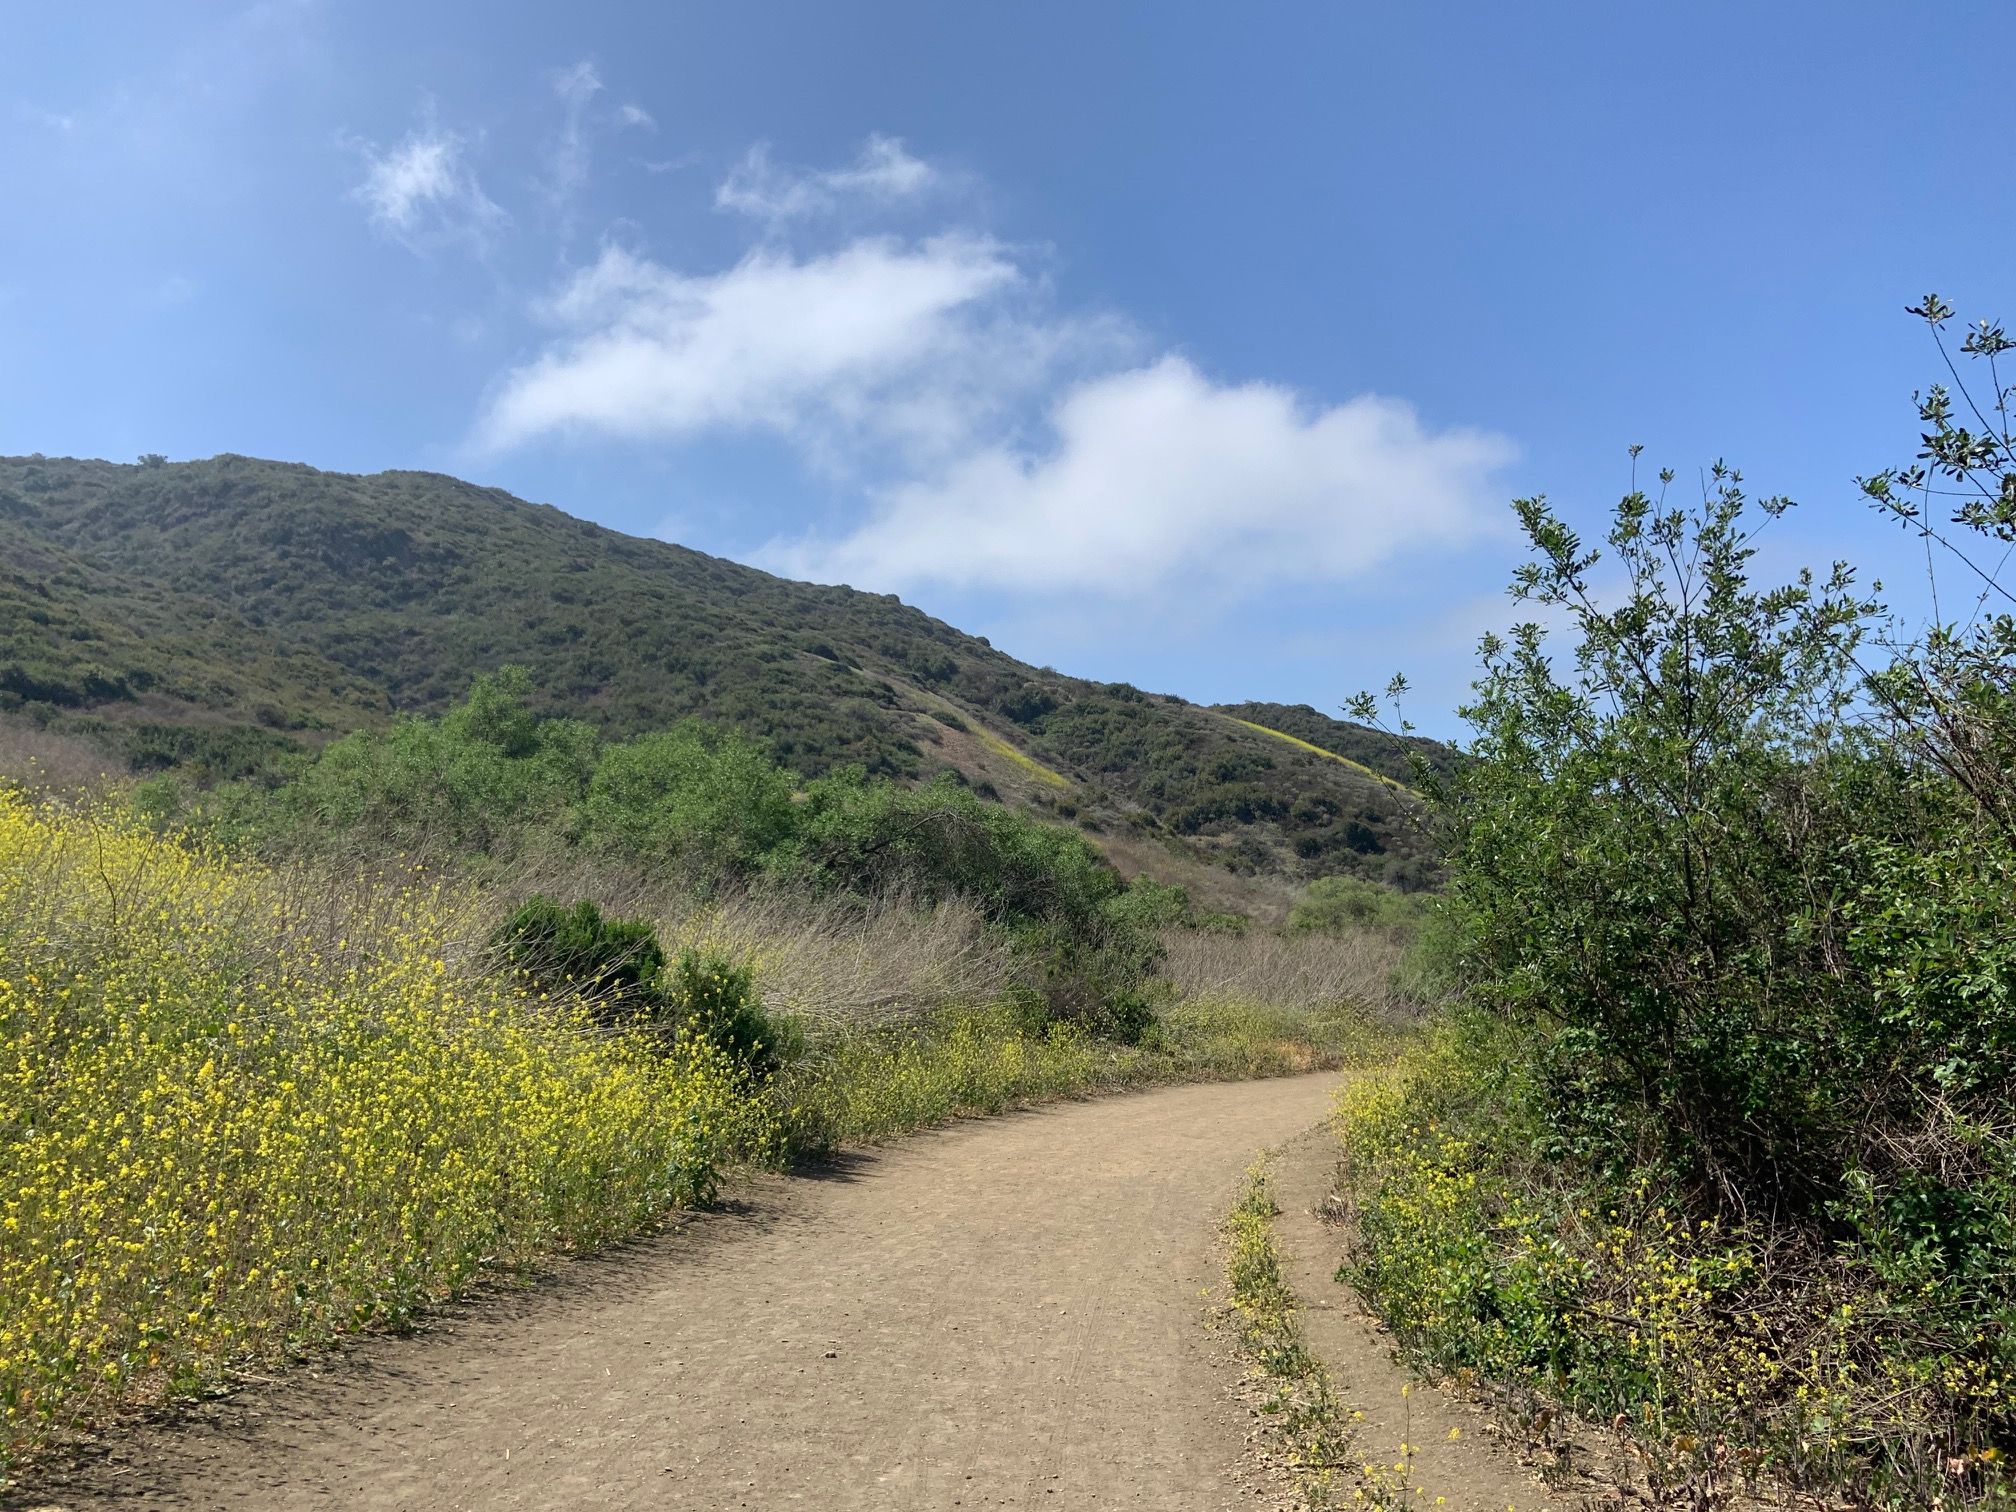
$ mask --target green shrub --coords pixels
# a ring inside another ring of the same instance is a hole
[[[1291,909],[1288,926],[1292,931],[1339,934],[1372,927],[1412,928],[1427,916],[1429,902],[1420,894],[1403,893],[1394,888],[1355,877],[1340,875],[1320,878],[1310,884]]]
[[[767,1078],[803,1048],[803,1033],[796,1024],[764,1013],[751,967],[719,954],[686,947],[669,960],[647,921],[609,919],[589,900],[566,906],[536,895],[520,906],[495,932],[492,941],[512,967],[545,992],[579,997],[605,1019],[644,1023],[671,1037],[690,1032],[710,1042],[751,1074]]]
[[[1567,675],[1529,624],[1508,643],[1490,641],[1469,717],[1478,732],[1471,759],[1442,791],[1455,898],[1487,1001],[1540,1036],[1551,1136],[1559,1153],[1620,1167],[1651,1152],[1715,1211],[1754,1206],[1815,1212],[1835,1195],[1865,1133],[1870,1056],[1885,1035],[1867,982],[1839,971],[1845,901],[1871,883],[1872,845],[1911,822],[1899,771],[1846,716],[1856,696],[1855,645],[1871,611],[1847,571],[1766,591],[1749,582],[1747,502],[1735,474],[1718,468],[1715,494],[1696,511],[1661,510],[1642,492],[1620,503],[1608,540],[1629,589],[1613,607],[1597,608],[1588,578],[1597,557],[1538,499],[1517,506],[1536,551],[1518,586],[1543,608],[1568,615],[1581,644]]]
[[[1572,655],[1555,654],[1536,623],[1485,643],[1468,758],[1433,789],[1452,873],[1442,939],[1423,966],[1467,981],[1484,1019],[1345,1118],[1365,1202],[1358,1276],[1410,1348],[1441,1368],[1468,1368],[1636,1425],[1657,1462],[1698,1488],[1727,1444],[1750,1466],[1875,1507],[2010,1505],[2003,1456],[2016,1438],[2016,775],[2016,617],[1986,607],[2016,601],[1997,573],[2016,534],[2016,445],[2000,385],[1979,401],[1934,386],[1919,401],[1920,459],[1864,483],[1876,503],[1971,566],[1982,607],[1968,630],[1934,626],[1917,645],[1898,646],[1845,565],[1771,589],[1752,582],[1754,523],[1737,474],[1718,464],[1702,505],[1677,510],[1634,490],[1614,512],[1606,565],[1540,498],[1516,506],[1534,551],[1515,588],[1574,635]],[[1984,323],[1961,350],[1990,362],[2016,345]],[[1949,517],[1987,549],[1923,515],[1927,492],[1961,500]],[[1917,311],[1937,329],[1952,312],[1931,298]]]
[[[1125,890],[1107,904],[1108,917],[1124,925],[1154,930],[1186,926],[1194,921],[1193,907],[1187,890],[1179,886],[1162,884],[1144,876],[1130,882]]]
[[[522,668],[511,667],[476,681],[466,701],[439,720],[404,719],[388,733],[358,732],[335,742],[270,797],[262,828],[275,843],[318,850],[395,849],[418,853],[475,855],[507,850],[534,835],[571,838],[597,755],[598,739],[588,727],[572,720],[538,719],[530,710],[531,682]]]
[[[770,1017],[762,1007],[752,968],[721,955],[686,947],[660,970],[654,983],[655,1013],[668,1024],[689,1025],[758,1077],[769,1077],[804,1049],[803,1029],[789,1020]]]
[[[493,935],[493,942],[511,966],[548,994],[571,992],[611,1015],[648,1016],[655,1013],[665,955],[648,921],[605,919],[596,904],[585,900],[568,907],[542,896],[534,896],[521,904]]]
[[[1094,1014],[1108,996],[1139,986],[1160,956],[1156,931],[1126,914],[1124,881],[1082,835],[985,802],[946,776],[917,789],[861,781],[859,774],[842,773],[813,783],[799,811],[798,839],[778,857],[777,877],[818,891],[863,897],[896,896],[924,905],[963,896],[1013,939],[1039,968],[1053,1014],[1068,1019]],[[1151,885],[1145,898],[1161,898]]]
[[[770,761],[760,746],[736,733],[688,721],[676,727],[604,748],[589,783],[585,803],[585,836],[591,845],[655,867],[672,867],[692,882],[712,884],[746,878],[757,872],[769,854],[792,838],[795,822],[792,796],[796,778]]]
[[[1147,1045],[1159,1042],[1161,1023],[1156,1004],[1148,991],[1137,988],[1115,992],[1104,1000],[1089,1018],[1088,1026],[1100,1037],[1118,1044],[1133,1046]]]
[[[1416,923],[1404,932],[1404,952],[1389,981],[1394,995],[1403,1002],[1421,1007],[1449,1004],[1460,999],[1471,978],[1465,950],[1462,915],[1439,898],[1424,907]]]

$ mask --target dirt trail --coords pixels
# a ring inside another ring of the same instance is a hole
[[[1222,1272],[1217,1228],[1252,1157],[1323,1118],[1335,1076],[1160,1090],[959,1125],[812,1175],[760,1182],[737,1208],[569,1269],[554,1282],[456,1309],[418,1338],[365,1340],[340,1359],[161,1424],[119,1434],[109,1456],[30,1490],[25,1505],[267,1509],[781,1508],[936,1509],[957,1507],[1218,1509],[1255,1503],[1238,1469],[1248,1428],[1200,1315]]]

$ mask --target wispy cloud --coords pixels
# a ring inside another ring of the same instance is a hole
[[[642,107],[634,103],[625,103],[619,108],[618,118],[621,125],[628,128],[636,128],[655,131],[657,126],[655,118]]]
[[[633,160],[648,173],[657,176],[697,166],[703,159],[698,151],[689,151],[668,159],[654,159],[638,158]]]
[[[186,305],[194,301],[199,293],[198,284],[187,275],[173,274],[164,277],[157,282],[149,293],[149,301],[160,308],[171,308]]]
[[[14,113],[17,119],[30,125],[62,135],[69,135],[75,132],[78,122],[76,115],[68,112],[52,111],[28,101],[23,100],[15,102]]]
[[[539,188],[560,223],[563,242],[572,236],[574,202],[588,181],[591,161],[588,114],[604,86],[593,64],[584,60],[554,75],[553,89],[561,104],[563,118],[547,152],[546,172]]]
[[[357,146],[365,161],[365,176],[351,193],[365,208],[373,226],[414,251],[425,251],[452,243],[463,243],[481,252],[509,217],[484,191],[466,157],[466,140],[430,118],[395,146],[382,150],[367,142]]]
[[[775,223],[830,213],[851,202],[883,207],[920,196],[943,181],[940,171],[909,153],[900,139],[877,134],[868,138],[854,162],[837,169],[817,170],[781,166],[773,162],[766,144],[753,146],[716,190],[715,206]]]

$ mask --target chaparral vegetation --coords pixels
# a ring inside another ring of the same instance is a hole
[[[1572,633],[1562,655],[1535,624],[1485,645],[1467,760],[1449,774],[1428,773],[1451,880],[1440,914],[1465,980],[1464,1002],[1389,1070],[1348,1087],[1340,1116],[1357,1243],[1345,1274],[1372,1298],[1411,1357],[1429,1370],[1493,1383],[1540,1423],[1561,1408],[1629,1427],[1660,1491],[1708,1505],[1744,1486],[1902,1509],[2011,1504],[2016,1431],[2016,617],[2004,565],[2016,536],[2016,474],[2002,329],[1983,322],[1959,341],[1953,380],[1920,396],[1923,451],[1910,465],[1866,477],[1866,496],[1924,544],[1953,618],[1906,639],[1846,566],[1771,588],[1755,580],[1756,531],[1789,505],[1746,498],[1736,473],[1719,466],[1699,503],[1675,504],[1670,474],[1619,504],[1601,553],[1537,498],[1517,506],[1534,553],[1515,590]],[[1931,297],[1915,310],[1948,350],[1949,307]]]
[[[1888,1509],[2016,1506],[2016,646],[2016,450],[2004,331],[1919,305],[1951,372],[1920,397],[1921,454],[1861,484],[1924,552],[1949,617],[1913,634],[1849,566],[1763,582],[1757,533],[1789,509],[1720,464],[1685,503],[1670,472],[1630,488],[1595,546],[1541,497],[1514,506],[1531,551],[1513,586],[1536,620],[1484,643],[1464,749],[1377,731],[1369,697],[1344,720],[1272,702],[1211,708],[1026,667],[885,597],[794,585],[428,476],[347,479],[238,458],[181,466],[0,460],[1,582],[0,803],[0,1475],[82,1431],[604,1244],[716,1199],[724,1181],[960,1117],[1106,1089],[1353,1065],[1337,1106],[1350,1248],[1344,1267],[1414,1367],[1491,1392],[1558,1459],[1548,1426],[1575,1414],[1628,1434],[1652,1496],[1723,1506],[1741,1493]],[[1258,1180],[1233,1219],[1232,1303],[1299,1461],[1320,1472],[1351,1447],[1324,1369],[1301,1340]],[[1358,1475],[1361,1498],[1408,1498],[1406,1450],[1394,1475]]]

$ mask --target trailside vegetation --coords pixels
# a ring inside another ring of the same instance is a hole
[[[866,902],[894,897],[922,909],[955,899],[975,909],[1029,963],[1031,987],[1058,1016],[1140,1016],[1129,1000],[1159,959],[1162,918],[1142,907],[1156,883],[1126,902],[1128,887],[1081,833],[990,803],[947,777],[918,787],[896,783],[849,768],[806,782],[746,737],[694,721],[612,743],[578,721],[536,715],[528,673],[515,666],[478,680],[465,701],[438,719],[408,718],[384,732],[359,732],[334,743],[278,786],[247,782],[200,791],[171,776],[142,785],[135,802],[162,824],[197,824],[213,837],[273,855],[373,856],[389,853],[492,871],[553,852],[600,859],[656,877],[665,887],[708,893],[769,889]]]
[[[459,1290],[648,1229],[669,1210],[708,1202],[729,1167],[774,1164],[1038,1099],[1187,1079],[1285,1074],[1376,1053],[1380,957],[1296,997],[1258,983],[1192,997],[1166,982],[1138,1022],[1056,1009],[1014,937],[952,905],[823,901],[796,894],[664,902],[650,919],[519,892],[513,878],[410,860],[377,864],[229,852],[185,829],[159,830],[116,802],[67,807],[0,786],[0,1364],[0,1488],[18,1464],[128,1409],[203,1391],[359,1328],[397,1326]]]
[[[212,1388],[249,1361],[286,1357],[365,1325],[398,1324],[478,1277],[613,1240],[713,1195],[726,1160],[774,1146],[778,1115],[727,1053],[687,1029],[659,1037],[594,1027],[577,999],[530,996],[468,948],[469,897],[420,873],[363,891],[146,832],[121,812],[45,809],[0,788],[0,1277],[0,1487],[14,1456],[125,1405]]]
[[[1893,1509],[2012,1504],[2007,1456],[2016,1451],[2016,842],[2016,602],[1997,570],[2016,538],[2016,457],[1998,362],[2011,344],[1985,323],[1960,344],[1985,381],[1929,389],[1919,404],[1926,439],[1917,462],[1865,480],[1866,492],[1966,580],[1958,618],[1906,643],[1845,566],[1771,588],[1755,581],[1756,533],[1789,505],[1745,498],[1738,475],[1719,465],[1698,505],[1634,489],[1617,508],[1600,555],[1538,498],[1517,505],[1533,553],[1514,588],[1572,634],[1565,657],[1531,624],[1485,646],[1467,759],[1432,787],[1452,878],[1445,909],[1468,972],[1467,1006],[1389,1074],[1360,1084],[1341,1121],[1359,1229],[1349,1269],[1416,1360],[1632,1429],[1658,1488],[1714,1505],[1743,1485],[1779,1485]],[[1932,298],[1915,311],[1940,334],[1952,312]]]

